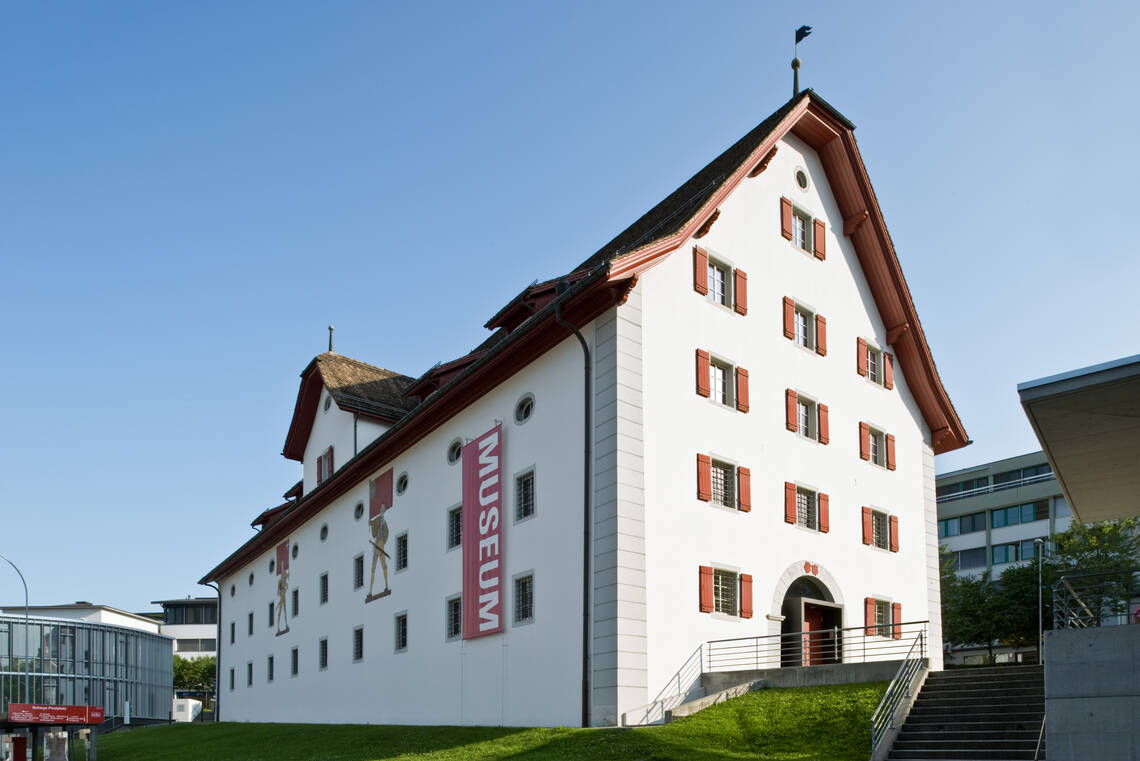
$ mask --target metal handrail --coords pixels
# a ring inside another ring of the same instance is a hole
[[[936,503],[942,503],[984,494],[1010,489],[1054,479],[1056,475],[1051,472],[1047,474],[1039,474],[996,485],[992,484],[946,495],[936,498]]]
[[[1131,616],[1132,607],[1140,593],[1140,567],[1110,571],[1065,574],[1052,586],[1054,629],[1096,627],[1116,624],[1140,623]]]
[[[705,668],[707,672],[726,671],[755,670],[793,666],[806,666],[905,659],[917,635],[925,635],[928,622],[924,620],[890,624],[814,630],[708,641]]]
[[[1043,741],[1045,725],[1045,715],[1043,715],[1041,725],[1033,759],[1033,761],[1038,761],[1041,757],[1041,752]]]
[[[914,678],[920,671],[925,655],[924,632],[919,632],[899,669],[871,718],[871,756],[873,760],[879,744],[888,730],[894,728],[897,709],[903,700],[910,697],[911,688]]]

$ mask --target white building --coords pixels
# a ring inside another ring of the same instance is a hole
[[[155,601],[151,603],[162,606],[160,632],[174,638],[174,654],[184,658],[192,659],[217,656],[217,597],[188,598]]]
[[[528,287],[486,323],[495,333],[471,354],[412,379],[330,353],[317,357],[305,370],[283,454],[303,464],[303,482],[289,501],[258,516],[261,531],[203,577],[221,586],[221,712],[225,720],[518,725],[608,725],[658,696],[698,647],[710,640],[854,625],[890,639],[896,622],[928,620],[929,641],[941,642],[934,455],[966,445],[967,435],[942,386],[848,121],[811,91],[794,98],[566,277]]]
[[[28,611],[31,615],[101,624],[105,624],[134,629],[154,634],[160,634],[160,622],[148,616],[129,612],[105,605],[95,604],[85,601],[78,601],[72,604],[29,606]],[[0,607],[0,613],[13,616],[23,616],[26,609],[22,605]]]

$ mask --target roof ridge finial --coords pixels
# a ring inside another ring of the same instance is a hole
[[[798,43],[811,34],[812,26],[803,25],[797,29],[795,33],[794,56],[791,66],[794,72],[793,91],[793,97],[798,96],[800,92],[799,79],[799,70],[801,65],[801,61],[798,57]]]
[[[331,354],[334,351],[333,336],[335,328],[333,324],[328,325],[329,337],[328,350]]]

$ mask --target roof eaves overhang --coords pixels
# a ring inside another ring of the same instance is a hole
[[[457,376],[452,382],[434,392],[346,463],[335,474],[299,500],[277,520],[252,537],[199,580],[201,584],[217,581],[254,556],[271,548],[297,526],[391,461],[511,375],[540,357],[548,350],[569,337],[567,329],[554,321],[555,308],[561,304],[564,319],[576,325],[582,325],[626,298],[635,281],[630,280],[614,283],[607,278],[611,266],[606,261],[589,272]]]

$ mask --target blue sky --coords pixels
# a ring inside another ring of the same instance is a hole
[[[1140,14],[1134,4],[1056,3],[704,3],[141,3],[8,4],[0,9],[0,339],[5,350],[0,378],[0,552],[14,558],[28,578],[34,604],[92,600],[139,611],[160,598],[210,592],[195,580],[252,533],[247,522],[299,478],[299,468],[279,456],[302,368],[325,347],[331,321],[339,352],[412,375],[467,351],[484,338],[483,322],[530,280],[556,276],[591,253],[790,97],[791,32],[805,22],[816,30],[801,47],[803,79],[851,119],[942,377],[975,444],[938,460],[944,471],[1039,448],[1016,399],[1017,382],[1138,352],[1135,292],[1140,262],[1131,234],[1137,201],[1136,98]],[[0,570],[0,602],[15,602],[22,592],[13,573]]]

